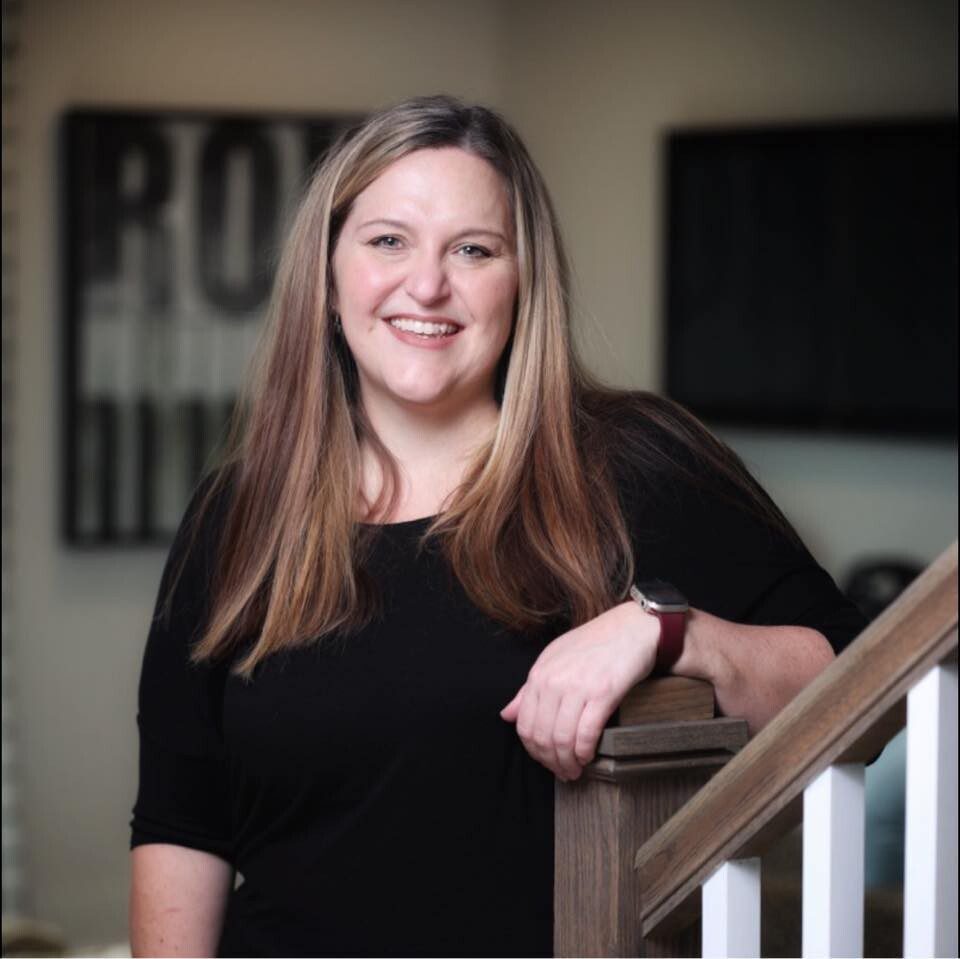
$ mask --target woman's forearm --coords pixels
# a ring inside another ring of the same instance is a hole
[[[215,956],[219,941],[227,900],[233,881],[233,867],[224,860],[206,852],[170,844],[145,844],[132,850],[132,870],[130,904],[130,942],[133,956]]]
[[[659,621],[631,599],[548,643],[528,674],[527,680],[499,715],[508,722],[516,722],[517,732],[531,756],[564,780],[578,779],[584,764],[592,760],[605,724],[627,691],[650,674],[655,665],[660,628]],[[822,634],[804,627],[747,626],[723,620],[698,610],[690,610],[682,655],[673,666],[674,673],[711,682],[721,714],[746,719],[751,734],[756,733],[834,658],[831,648]]]
[[[822,634],[810,628],[795,626],[757,626],[734,623],[698,610],[690,610],[683,652],[671,670],[676,674],[707,680],[713,685],[718,708],[722,714],[747,719],[751,735],[757,733],[802,689],[834,659],[833,650]]]

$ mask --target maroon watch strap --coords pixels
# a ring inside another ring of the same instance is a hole
[[[647,612],[659,620],[660,628],[654,667],[654,672],[663,674],[669,672],[683,653],[687,614],[690,609],[687,600],[675,587],[661,580],[650,580],[633,584],[629,590],[629,595]]]
[[[684,640],[686,625],[686,612],[654,612],[660,622],[661,627],[656,659],[656,671],[660,673],[667,673],[681,656],[684,646]]]

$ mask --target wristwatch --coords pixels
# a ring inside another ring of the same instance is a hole
[[[658,644],[655,671],[659,673],[667,673],[679,658],[683,650],[687,614],[689,610],[689,603],[680,591],[672,585],[660,580],[644,580],[636,583],[629,588],[630,597],[634,600],[647,612],[657,617],[660,622],[660,635]]]

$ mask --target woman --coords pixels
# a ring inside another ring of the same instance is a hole
[[[734,456],[687,414],[655,396],[597,391],[574,364],[569,346],[567,272],[556,223],[542,180],[514,132],[494,113],[439,96],[408,101],[365,121],[334,147],[312,180],[280,266],[272,311],[272,337],[229,463],[202,486],[174,543],[146,652],[140,691],[141,785],[133,822],[132,944],[141,954],[240,955],[549,955],[552,947],[552,777],[574,780],[594,754],[601,730],[625,692],[657,667],[712,681],[720,710],[759,728],[855,635],[861,622]],[[660,619],[629,597],[631,584],[653,577],[668,581],[691,601],[692,611]]]

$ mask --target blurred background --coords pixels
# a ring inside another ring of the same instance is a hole
[[[204,313],[176,278],[192,273],[190,256],[207,263],[203,291],[243,286],[245,273],[232,274],[237,259],[270,261],[304,169],[340,121],[411,95],[446,92],[498,108],[519,129],[543,172],[558,208],[575,271],[578,342],[591,369],[612,384],[666,390],[684,314],[669,291],[678,248],[669,136],[677,131],[924,121],[952,122],[956,156],[957,3],[953,0],[500,0],[468,5],[428,0],[209,0],[201,4],[179,0],[3,0],[3,914],[52,922],[68,951],[100,950],[126,939],[128,821],[136,787],[136,687],[143,645],[165,554],[164,537],[181,504],[174,480],[158,478],[152,507],[141,494],[150,474],[181,455],[180,480],[204,455],[221,414],[186,406],[164,427],[171,396],[183,394],[204,370],[125,369],[117,337],[134,337],[138,354],[218,355],[215,392],[222,411],[256,330],[260,299],[224,296]],[[821,562],[872,613],[957,536],[956,407],[890,419],[895,425],[792,411],[758,425],[742,415],[710,416],[724,405],[706,398],[702,412],[779,502]],[[956,394],[956,179],[946,244],[948,322],[924,326],[928,297],[880,312],[901,343],[894,405],[904,382],[922,384],[926,363],[912,348],[919,336],[943,345],[948,395]],[[896,881],[897,748],[871,770],[876,828],[867,852],[877,883]],[[233,124],[212,154],[200,145],[222,117],[264,117],[277,164],[257,172],[258,155]],[[139,468],[113,482],[96,472],[111,442],[122,453],[125,442],[140,451]],[[101,401],[112,391],[129,397],[143,380],[152,382],[155,402],[113,418]],[[207,224],[191,242],[183,218],[205,188]],[[112,207],[88,199],[106,164],[116,186]],[[172,197],[151,214],[143,204],[159,168]],[[182,337],[155,338],[164,321],[192,315]],[[280,182],[266,212],[249,185]],[[271,218],[274,239],[258,245],[258,216]],[[770,361],[747,350],[745,380]],[[166,256],[172,281],[149,279]],[[157,137],[167,165],[150,166]],[[96,247],[122,221],[114,247]],[[886,188],[880,179],[873,197],[882,212]],[[115,145],[141,137],[129,156]]]

